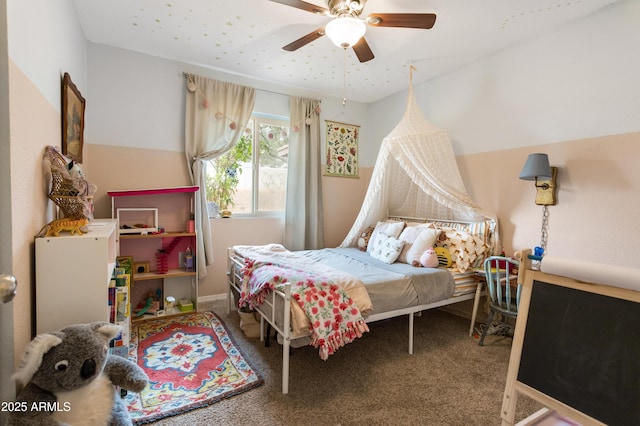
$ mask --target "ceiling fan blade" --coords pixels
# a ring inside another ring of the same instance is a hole
[[[356,44],[352,46],[353,49],[360,62],[363,63],[374,59],[374,55],[369,45],[363,36]]]
[[[383,27],[397,27],[408,28],[429,29],[434,26],[436,19],[436,15],[428,13],[375,13],[369,15],[366,19],[367,23],[372,26]]]
[[[324,27],[321,27],[306,35],[290,43],[282,48],[283,50],[291,52],[296,50],[308,44],[325,35]]]
[[[300,0],[270,0],[270,1],[297,8],[303,10],[320,15],[328,15],[330,14],[329,10]]]

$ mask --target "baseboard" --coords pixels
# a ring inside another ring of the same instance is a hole
[[[206,296],[198,297],[198,304],[217,301],[223,300],[227,300],[227,293],[222,293],[224,294],[219,294]]]

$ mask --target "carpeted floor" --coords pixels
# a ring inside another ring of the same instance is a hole
[[[197,410],[153,423],[159,425],[236,425],[243,424],[266,425],[469,425],[497,425],[501,424],[500,413],[511,344],[511,338],[488,336],[485,347],[479,347],[476,340],[468,337],[469,320],[440,310],[427,311],[415,319],[414,355],[407,354],[408,320],[406,316],[369,324],[371,331],[362,338],[344,347],[326,361],[322,361],[313,347],[295,349],[291,357],[289,395],[281,394],[281,346],[273,343],[268,349],[256,338],[245,338],[239,328],[239,318],[236,312],[226,313],[225,303],[221,301],[200,305],[199,310],[212,310],[223,320],[243,354],[264,380],[263,386]],[[516,419],[521,419],[536,411],[540,405],[522,396],[518,401]]]

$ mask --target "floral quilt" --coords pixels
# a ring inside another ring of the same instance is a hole
[[[353,341],[369,330],[359,309],[347,292],[338,285],[329,277],[320,274],[283,266],[271,262],[259,261],[246,258],[243,270],[243,280],[239,304],[241,308],[247,306],[253,308],[261,304],[272,290],[287,283],[291,284],[292,296],[309,319],[311,336],[311,345],[319,349],[320,358],[325,360],[342,346]]]

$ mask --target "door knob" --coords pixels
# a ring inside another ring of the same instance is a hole
[[[12,275],[0,274],[0,299],[3,303],[7,303],[13,300],[16,294],[17,290],[17,282],[16,278]]]

